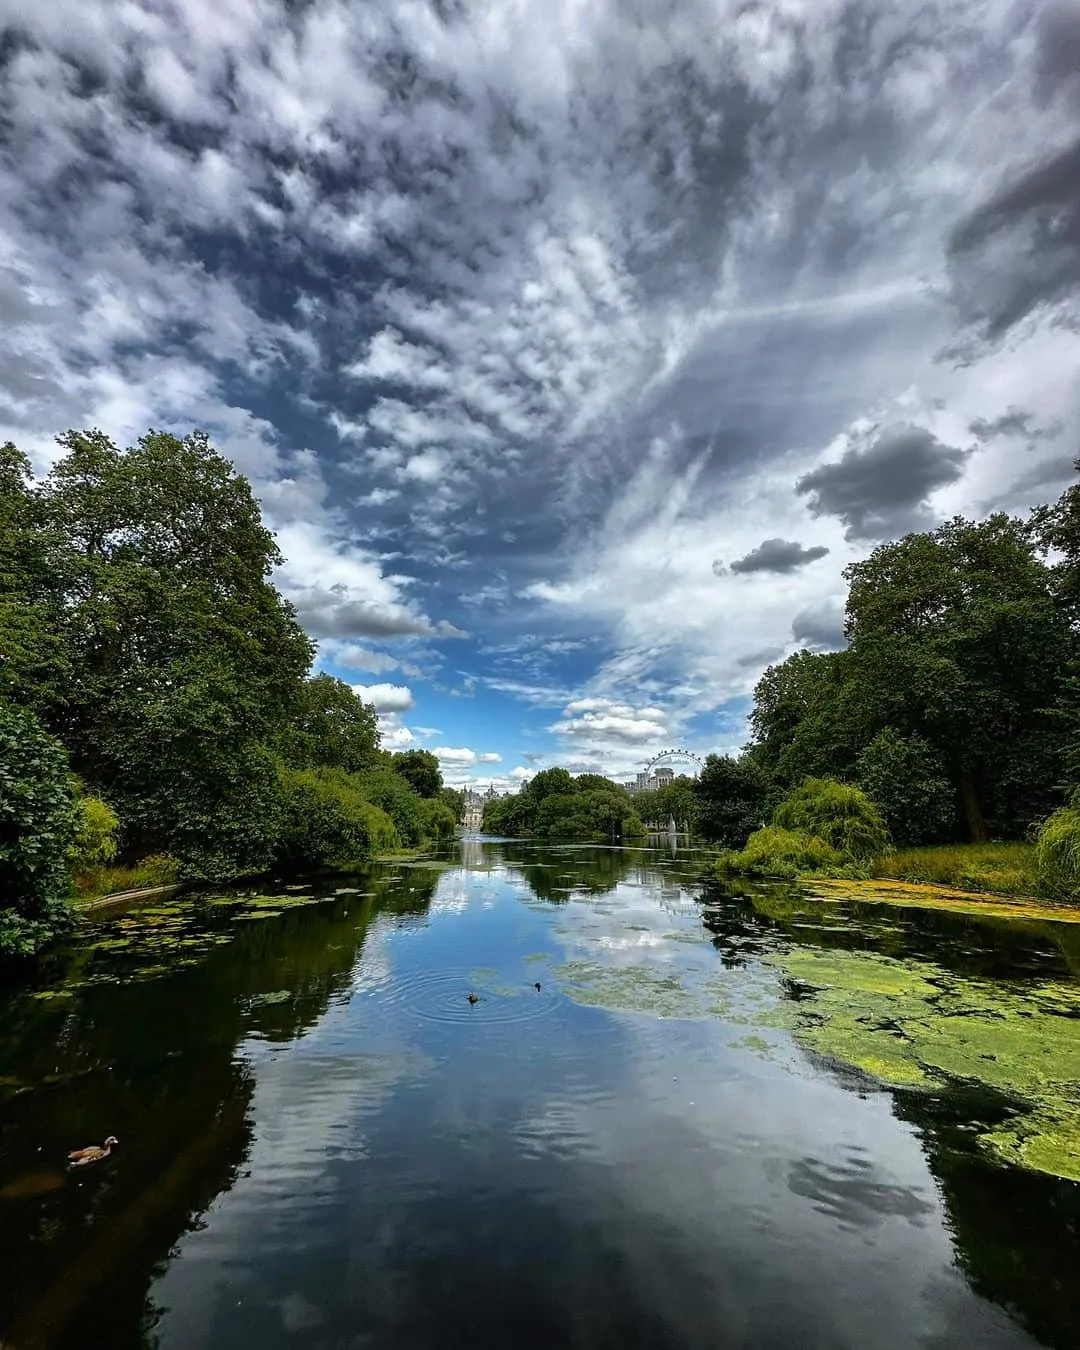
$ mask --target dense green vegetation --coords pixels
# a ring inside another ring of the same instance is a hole
[[[697,829],[728,849],[723,865],[782,875],[814,870],[901,876],[1017,893],[1022,875],[1049,898],[1076,902],[1080,892],[1080,484],[1024,520],[997,513],[981,523],[959,519],[881,546],[847,570],[846,649],[829,653],[801,651],[764,673],[754,692],[751,743],[738,759],[710,757],[697,785]],[[1034,865],[995,866],[986,841],[1020,841],[1035,839]],[[830,845],[841,857],[812,862],[807,838]],[[845,795],[855,814],[828,822],[812,813],[837,808]],[[767,833],[750,829],[764,814],[773,822]]]
[[[198,433],[182,439],[152,431],[126,452],[93,430],[61,436],[61,456],[45,479],[34,480],[27,459],[10,443],[0,449],[0,951],[29,954],[69,924],[74,874],[85,879],[87,892],[101,891],[106,865],[116,862],[121,875],[218,880],[266,871],[350,866],[384,849],[451,835],[461,805],[445,798],[437,759],[421,751],[393,757],[380,749],[376,713],[339,680],[310,670],[314,648],[269,578],[281,558],[246,480]]]
[[[599,840],[614,842],[643,835],[644,827],[626,790],[607,778],[594,774],[584,774],[574,777],[565,769],[553,768],[539,773],[515,795],[493,799],[485,804],[482,828],[489,833],[532,836],[542,839]]]

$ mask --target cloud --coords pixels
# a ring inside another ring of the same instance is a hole
[[[566,705],[562,718],[549,728],[556,735],[586,744],[591,747],[638,745],[662,740],[668,732],[663,712],[653,707],[636,708],[629,704],[599,697],[588,697],[574,700]]]
[[[377,637],[384,638],[407,636],[464,637],[464,633],[445,620],[436,623],[404,604],[356,597],[343,584],[329,587],[312,587],[286,592],[296,608],[299,621],[310,635],[317,638]]]
[[[827,463],[799,478],[795,492],[809,497],[809,508],[814,516],[834,515],[844,523],[848,539],[875,539],[892,537],[913,529],[926,528],[932,521],[927,502],[933,492],[960,479],[972,451],[945,445],[923,427],[898,423],[847,449],[838,462]]]
[[[1033,441],[1056,438],[1063,430],[1062,424],[1056,421],[1047,426],[1040,427],[1035,422],[1033,413],[1015,407],[1011,407],[994,418],[978,417],[969,422],[969,430],[981,440],[991,440],[1001,437],[1015,437]]]
[[[793,640],[805,644],[810,650],[827,651],[839,650],[847,645],[844,630],[844,609],[840,603],[831,601],[800,611],[794,618],[791,629]]]
[[[400,658],[388,653],[351,644],[327,643],[326,650],[332,658],[335,665],[349,669],[369,671],[379,674],[400,668],[402,663]],[[420,673],[414,669],[405,673]]]
[[[779,573],[789,573],[827,555],[830,551],[827,547],[819,546],[805,548],[799,543],[778,538],[771,538],[765,540],[755,549],[742,558],[732,562],[729,569],[734,573],[743,574],[758,572]]]
[[[400,751],[408,748],[413,745],[415,738],[413,731],[401,722],[399,713],[389,712],[378,716],[378,724],[381,748],[387,751]]]
[[[953,231],[948,247],[955,297],[966,314],[979,323],[990,338],[999,337],[1038,307],[1073,298],[1080,283],[1080,139],[1018,172],[965,216]]]
[[[483,752],[478,755],[478,762],[483,763],[501,763],[502,757],[498,752]]]
[[[351,686],[354,693],[365,702],[373,706],[378,713],[400,713],[413,708],[415,700],[412,691],[407,687],[383,683],[371,685],[355,684]]]

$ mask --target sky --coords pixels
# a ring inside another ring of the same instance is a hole
[[[275,578],[318,647],[317,662],[378,707],[386,747],[433,749],[449,782],[512,786],[549,764],[625,777],[664,747],[737,751],[761,671],[800,648],[829,651],[842,643],[843,569],[884,541],[960,513],[1019,512],[1061,493],[1080,447],[1080,0],[355,0],[0,0],[0,430],[45,470],[65,428],[97,426],[127,445],[148,429],[203,430],[251,481],[286,561]]]

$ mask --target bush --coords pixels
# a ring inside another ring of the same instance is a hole
[[[399,836],[387,814],[366,800],[355,781],[348,775],[330,770],[285,770],[282,775],[283,812],[276,861],[283,870],[293,872],[316,870],[347,870],[368,861],[377,850],[396,847]]]
[[[758,764],[748,757],[737,759],[727,756],[709,755],[692,789],[698,803],[697,826],[704,838],[735,850],[744,846],[753,830],[766,818],[764,812],[768,789],[766,776]]]
[[[70,869],[77,875],[97,867],[104,867],[113,861],[118,852],[117,837],[120,822],[116,812],[100,798],[83,794],[81,785],[76,779],[73,786],[77,796],[78,817],[76,835],[69,856]]]
[[[807,778],[782,801],[774,813],[774,824],[787,829],[815,836],[855,861],[865,862],[886,851],[889,846],[889,836],[879,808],[859,789],[832,779]]]
[[[900,846],[937,842],[947,837],[956,817],[955,793],[944,773],[941,757],[925,739],[917,735],[904,736],[893,728],[885,728],[859,755],[857,769],[858,785],[880,809],[893,840]]]
[[[1036,871],[1039,893],[1047,899],[1075,903],[1080,901],[1080,804],[1074,804],[1060,809],[1050,816],[1041,828],[1036,845]]]
[[[70,926],[73,917],[66,901],[70,891],[68,857],[77,833],[78,813],[70,779],[66,752],[57,740],[45,732],[31,713],[0,701],[0,954],[31,956],[52,937]]]
[[[717,861],[717,871],[793,879],[803,873],[834,874],[852,871],[850,859],[822,839],[803,832],[775,825],[762,828],[751,834],[742,851],[726,851]]]

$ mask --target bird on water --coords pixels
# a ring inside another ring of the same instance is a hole
[[[100,1161],[106,1158],[111,1154],[112,1148],[118,1144],[118,1139],[114,1136],[109,1136],[101,1146],[95,1145],[73,1151],[68,1154],[68,1160],[70,1167],[81,1166]]]
[[[474,992],[470,992],[467,996],[468,1001],[472,1006],[479,1002],[479,996]]]

